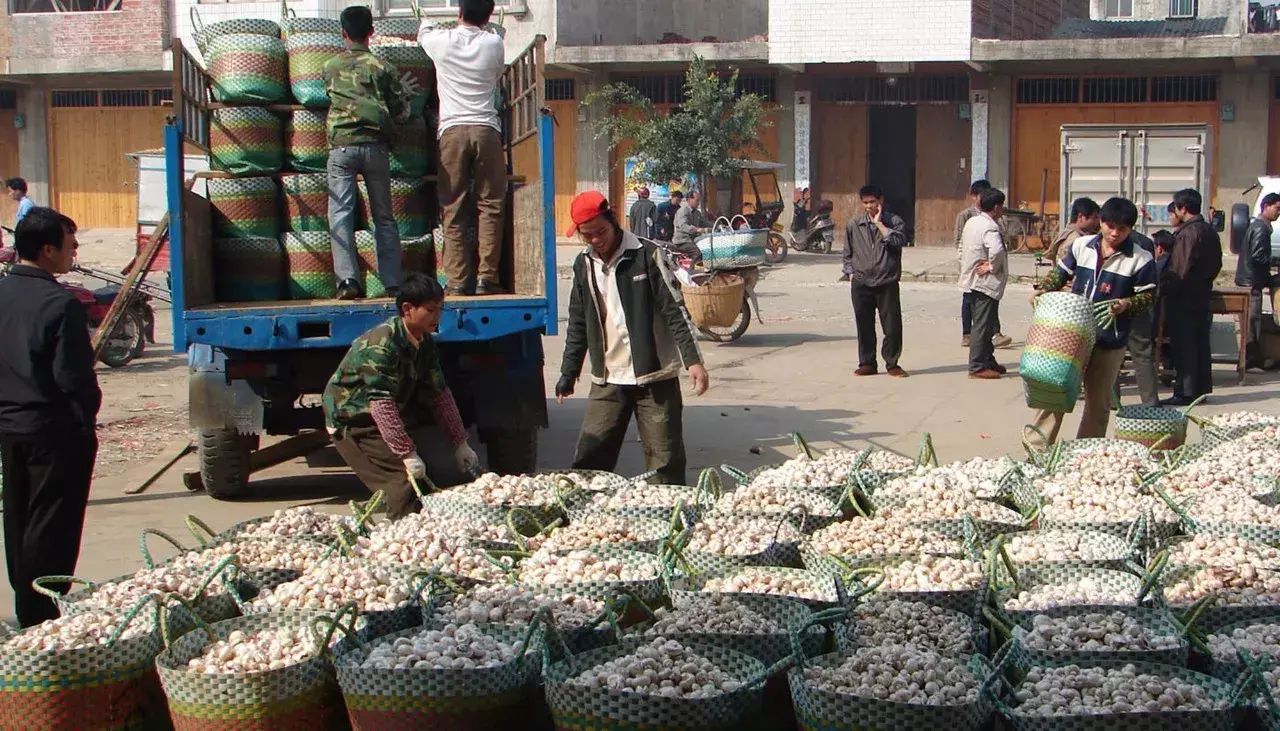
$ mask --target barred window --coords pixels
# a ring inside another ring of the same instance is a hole
[[[1151,102],[1210,102],[1217,101],[1218,95],[1218,81],[1216,76],[1171,76],[1169,77],[1152,77],[1151,82]]]
[[[1086,78],[1083,82],[1082,101],[1086,104],[1138,103],[1146,101],[1147,93],[1147,79],[1143,77],[1111,78]]]
[[[1212,75],[1188,76],[1054,78],[1019,78],[1016,84],[1016,104],[1099,104],[1178,103],[1215,102],[1218,98],[1218,78]]]
[[[735,91],[737,95],[752,93],[762,97],[765,102],[777,103],[776,77],[770,73],[763,75],[739,75]]]
[[[53,91],[51,95],[51,106],[56,108],[77,107],[100,107],[98,92],[90,90],[78,90],[76,91]]]
[[[16,91],[8,89],[0,89],[0,110],[14,110],[17,108],[16,97]]]
[[[819,79],[817,91],[819,101],[830,102],[862,102],[874,104],[919,103],[966,103],[969,98],[969,80],[967,76],[907,76],[903,77],[828,77]]]
[[[683,76],[651,75],[649,76],[621,77],[616,79],[616,83],[629,85],[651,102],[655,104],[676,103],[683,103]]]
[[[570,101],[576,98],[575,79],[546,79],[546,99],[549,101]]]
[[[1080,78],[1021,78],[1017,80],[1016,95],[1016,104],[1078,104],[1080,100]]]
[[[126,90],[105,90],[100,93],[100,105],[107,107],[143,107],[152,106],[152,94],[146,89],[128,89]]]

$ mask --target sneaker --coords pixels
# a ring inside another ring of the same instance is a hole
[[[905,378],[910,376],[904,369],[899,366],[895,366],[887,369],[887,374],[893,377],[900,378]]]
[[[854,372],[854,376],[866,376],[875,375],[877,372],[877,367],[874,365],[860,365]]]
[[[993,348],[1007,348],[1013,343],[1013,339],[1009,336],[998,333],[993,337]]]
[[[966,348],[970,347],[971,343],[971,335],[962,335],[962,347]]]
[[[474,296],[474,292],[463,286],[450,286],[445,288],[445,296],[466,297]]]
[[[336,297],[340,300],[352,300],[360,298],[362,294],[360,287],[357,281],[353,279],[348,279],[338,283]]]
[[[970,379],[995,380],[1001,378],[1001,372],[994,369],[987,368],[976,372],[972,372],[968,375]]]
[[[502,287],[495,283],[484,280],[480,280],[477,284],[475,292],[475,296],[484,296],[503,295],[508,293]]]

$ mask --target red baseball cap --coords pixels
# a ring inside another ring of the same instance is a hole
[[[603,194],[593,190],[581,193],[574,198],[571,204],[570,214],[573,224],[566,233],[566,237],[571,237],[577,234],[579,226],[596,218],[604,212],[610,209],[610,204]]]

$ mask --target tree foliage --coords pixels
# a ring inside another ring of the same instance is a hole
[[[588,105],[628,106],[629,110],[606,114],[594,123],[598,135],[607,137],[613,150],[625,143],[632,144],[629,155],[638,161],[632,175],[638,180],[651,181],[681,180],[689,173],[695,173],[701,182],[710,177],[732,177],[738,175],[735,161],[764,150],[759,140],[761,128],[769,124],[764,120],[763,97],[753,93],[736,94],[738,70],[725,79],[718,75],[702,57],[695,57],[684,75],[684,103],[669,114],[659,114],[651,101],[629,84],[610,84],[591,94],[584,100]]]

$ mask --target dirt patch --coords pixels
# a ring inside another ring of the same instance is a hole
[[[99,447],[94,477],[100,478],[118,474],[154,458],[177,437],[187,430],[188,419],[186,410],[153,404],[146,404],[140,407],[127,409],[131,414],[109,421],[100,421],[98,429]]]

